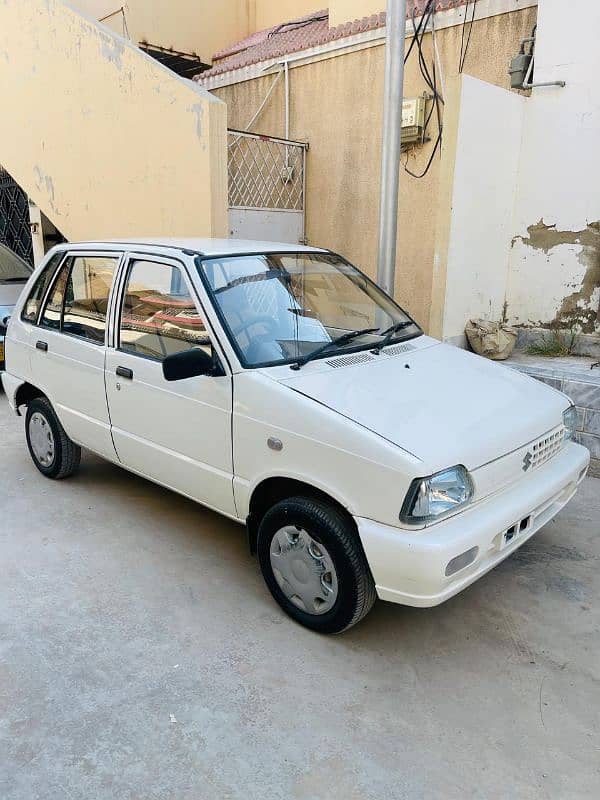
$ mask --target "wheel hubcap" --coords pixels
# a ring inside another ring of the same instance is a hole
[[[338,584],[336,571],[332,559],[325,547],[314,539],[302,527],[290,525],[282,528],[274,535],[270,549],[270,559],[273,572],[279,586],[288,600],[305,612],[316,615],[329,611],[335,603],[338,593]]]
[[[42,414],[35,412],[32,416],[29,423],[29,436],[31,447],[35,457],[40,464],[45,467],[49,467],[53,462],[55,454],[55,446],[53,433],[47,420]]]

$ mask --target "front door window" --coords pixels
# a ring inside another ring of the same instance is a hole
[[[119,350],[163,361],[166,356],[195,347],[200,347],[210,352],[211,344],[204,322],[185,284],[182,273],[178,267],[162,263],[139,260],[133,262],[130,268],[122,306]]]

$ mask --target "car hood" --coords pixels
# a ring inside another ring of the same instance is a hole
[[[276,377],[281,383],[351,419],[422,460],[427,474],[460,463],[472,470],[520,447],[559,425],[568,402],[565,396],[544,384],[507,367],[452,346],[423,336],[402,346],[391,347],[378,356],[366,352],[353,354],[366,360],[353,364],[351,355],[310,362],[298,371],[290,374],[289,368]]]

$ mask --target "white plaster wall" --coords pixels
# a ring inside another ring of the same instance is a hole
[[[574,231],[586,232],[588,224],[600,221],[600,8],[600,3],[587,0],[539,0],[535,81],[566,80],[566,88],[551,87],[534,89],[525,104],[523,136],[513,224],[515,239],[510,257],[507,303],[509,321],[534,325],[552,322],[559,312],[566,296],[580,292],[587,269],[584,248],[568,234]],[[550,247],[540,247],[540,241],[531,237],[527,229],[541,221],[547,226],[555,226],[559,235],[551,237]],[[597,311],[598,290],[589,297],[577,300],[580,308]],[[563,238],[572,240],[562,244],[560,232],[567,232]]]
[[[231,207],[229,211],[229,234],[231,238],[292,243],[303,243],[303,211],[265,209],[241,208]]]
[[[469,318],[498,319],[502,317],[506,288],[509,254],[511,242],[514,193],[517,177],[525,98],[464,74],[462,81],[452,203],[452,213],[448,252],[443,337],[461,344],[465,326]]]

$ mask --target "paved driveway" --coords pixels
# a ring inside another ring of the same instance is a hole
[[[437,609],[419,610],[380,603],[362,624],[340,637],[320,637],[293,624],[275,607],[246,548],[243,528],[94,457],[85,456],[81,472],[71,480],[52,483],[37,473],[26,452],[21,420],[9,415],[5,397],[0,396],[0,799],[9,800],[159,800],[335,798],[368,800],[482,798],[575,800],[600,796],[600,603],[600,480],[588,479],[572,504],[518,553],[463,594]]]

